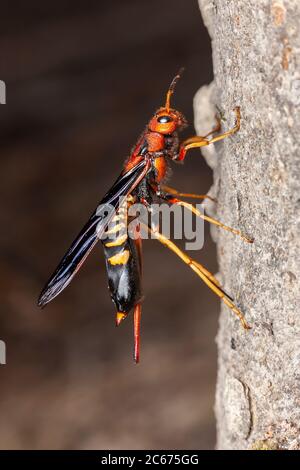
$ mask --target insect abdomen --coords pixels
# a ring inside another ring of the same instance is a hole
[[[127,208],[121,207],[110,224],[106,233],[108,237],[102,240],[104,250],[109,287],[112,299],[116,306],[118,312],[126,314],[134,307],[137,302],[141,300],[141,276],[139,259],[139,255],[134,240],[128,236],[127,225]]]

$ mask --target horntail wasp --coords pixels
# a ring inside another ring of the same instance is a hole
[[[112,187],[106,194],[61,261],[40,295],[38,305],[43,307],[57,296],[71,281],[100,238],[104,249],[110,294],[117,310],[116,321],[117,326],[125,319],[130,311],[134,310],[134,359],[137,364],[139,360],[140,332],[142,294],[141,281],[141,237],[132,238],[128,236],[127,214],[128,208],[133,202],[143,203],[148,209],[155,197],[170,204],[181,205],[203,219],[239,236],[245,241],[250,243],[253,241],[239,231],[229,227],[214,219],[199,212],[192,204],[182,201],[179,197],[200,199],[209,198],[209,196],[182,193],[164,184],[170,160],[183,162],[189,149],[203,147],[221,140],[237,132],[240,126],[240,111],[238,107],[235,108],[236,119],[235,126],[226,132],[220,134],[220,118],[215,128],[206,135],[189,138],[179,145],[178,134],[187,124],[182,113],[171,107],[170,102],[176,84],[181,74],[182,70],[173,79],[167,92],[165,104],[155,112],[125,163],[121,174]],[[240,310],[235,306],[231,297],[223,291],[217,279],[205,268],[182,251],[170,240],[152,226],[145,227],[152,236],[182,259],[237,316],[245,329],[250,328]],[[99,209],[100,205],[109,205],[110,211],[105,218]],[[104,233],[107,237],[102,240]],[[119,201],[123,198],[124,204]]]

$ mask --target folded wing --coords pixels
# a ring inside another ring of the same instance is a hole
[[[142,160],[127,172],[120,176],[99,204],[64,256],[53,274],[42,291],[38,300],[38,305],[43,307],[57,296],[71,281],[97,242],[102,236],[112,218],[119,206],[120,199],[128,195],[134,189],[147,173],[149,166],[146,160]]]

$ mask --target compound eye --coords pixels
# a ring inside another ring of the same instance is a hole
[[[170,116],[166,115],[162,116],[161,116],[156,120],[160,123],[168,123],[173,121],[173,120]]]

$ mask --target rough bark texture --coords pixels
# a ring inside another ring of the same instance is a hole
[[[214,184],[210,193],[218,198],[216,209],[210,205],[206,210],[228,225],[238,228],[256,239],[252,246],[227,232],[213,229],[212,233],[217,245],[221,281],[245,315],[252,328],[249,332],[243,330],[239,322],[226,306],[222,306],[219,331],[217,339],[219,354],[216,405],[218,449],[300,449],[300,391],[299,374],[300,368],[299,293],[300,265],[299,260],[300,196],[300,121],[299,117],[300,87],[300,5],[299,0],[199,0],[202,15],[212,40],[214,72],[214,84],[200,89],[195,98],[196,131],[202,135],[212,124],[216,104],[226,116],[225,128],[233,124],[233,107],[240,105],[242,120],[240,133],[202,152],[214,172]]]

